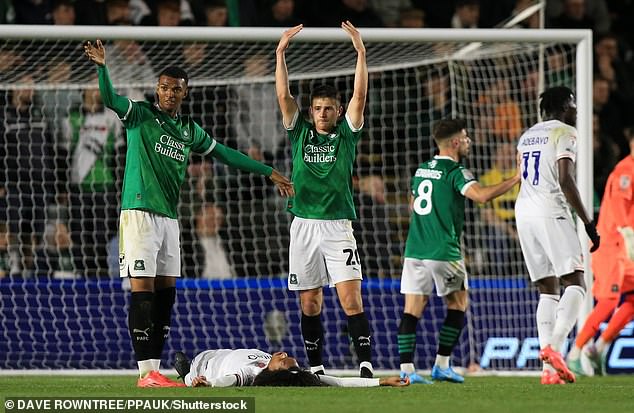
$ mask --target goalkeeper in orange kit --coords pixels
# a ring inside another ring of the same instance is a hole
[[[593,294],[596,300],[596,304],[576,338],[574,346],[568,356],[568,366],[574,373],[583,374],[580,359],[582,349],[598,332],[600,324],[612,315],[607,327],[593,346],[588,349],[587,353],[596,374],[605,374],[605,358],[609,344],[615,339],[623,328],[634,316],[634,126],[625,130],[630,144],[630,154],[616,165],[607,180],[604,196],[601,203],[597,229],[602,237],[602,247],[592,254],[592,268],[594,276]],[[619,304],[622,294],[624,300]]]

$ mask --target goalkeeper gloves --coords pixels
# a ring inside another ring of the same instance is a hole
[[[596,229],[596,225],[595,225],[594,221],[590,221],[590,222],[584,225],[585,226],[585,230],[588,236],[592,242],[592,246],[590,249],[591,253],[595,251],[599,248],[600,242],[600,237]]]

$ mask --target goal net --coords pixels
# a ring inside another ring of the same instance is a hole
[[[82,54],[83,40],[103,39],[110,73],[118,92],[132,98],[153,100],[157,73],[166,66],[179,65],[190,74],[190,93],[182,108],[216,139],[290,175],[290,147],[281,122],[274,89],[275,49],[280,29],[0,26],[0,98],[3,121],[0,125],[0,161],[4,185],[0,187],[0,369],[67,368],[135,368],[127,326],[129,285],[118,277],[117,225],[121,181],[125,160],[125,131],[114,115],[100,104],[94,67]],[[408,201],[409,181],[418,164],[436,153],[430,131],[435,121],[448,116],[466,119],[473,146],[467,165],[484,184],[495,183],[515,172],[515,142],[523,130],[538,120],[538,94],[543,87],[566,84],[578,93],[580,144],[577,173],[586,205],[591,203],[591,173],[589,80],[591,63],[589,31],[457,30],[363,29],[370,75],[364,128],[353,178],[359,219],[353,224],[364,271],[363,298],[372,329],[375,368],[397,370],[399,361],[396,338],[403,302],[399,293],[402,256],[409,222]],[[286,290],[290,217],[271,183],[262,177],[233,170],[212,159],[193,156],[179,204],[182,251],[182,278],[179,282],[171,332],[162,359],[170,361],[178,349],[190,354],[212,348],[254,348],[289,351],[305,365],[297,295]],[[472,296],[467,325],[454,355],[454,365],[511,369],[536,368],[537,346],[533,315],[537,296],[529,284],[513,222],[514,191],[484,206],[468,202],[464,246]],[[292,90],[305,116],[311,87],[322,82],[337,85],[346,102],[351,96],[356,55],[347,35],[339,29],[306,29],[294,39],[287,54]],[[333,290],[325,289],[323,320],[326,327],[325,361],[327,368],[354,368],[357,364],[346,332],[346,321]],[[431,367],[444,314],[443,304],[434,297],[419,326],[416,364],[422,369]]]

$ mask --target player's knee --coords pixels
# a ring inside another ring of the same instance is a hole
[[[361,302],[355,303],[357,302],[353,303],[349,303],[346,305],[342,305],[344,312],[347,316],[351,316],[362,313],[363,311],[363,307]]]
[[[452,310],[457,310],[465,312],[468,306],[468,295],[466,291],[459,291],[448,294],[445,298],[447,309]]]
[[[317,300],[302,300],[301,305],[302,313],[308,316],[315,316],[320,314],[321,312],[321,304],[322,303]]]
[[[340,300],[341,306],[345,314],[349,316],[357,314],[363,312],[363,308],[362,299],[360,294],[351,293],[351,294],[340,295]]]
[[[584,273],[580,271],[575,271],[574,273],[560,277],[560,281],[564,288],[572,286],[580,286],[585,292],[586,288],[584,277]]]

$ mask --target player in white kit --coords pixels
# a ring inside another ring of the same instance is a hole
[[[220,349],[216,350],[207,350],[200,353],[190,362],[183,352],[176,352],[174,366],[180,376],[188,387],[279,386],[293,386],[297,387],[318,386],[351,387],[364,387],[387,386],[400,387],[409,385],[409,379],[402,380],[398,377],[374,378],[338,377],[316,374],[309,371],[300,369],[296,360],[285,352],[278,352],[270,354],[258,349]]]
[[[561,348],[574,325],[585,296],[582,250],[575,228],[575,222],[570,210],[571,206],[585,225],[585,229],[592,243],[591,252],[599,247],[600,239],[594,223],[584,208],[574,179],[577,148],[576,105],[573,93],[569,88],[560,86],[548,89],[541,95],[540,110],[545,120],[534,125],[519,138],[518,147],[521,172],[521,188],[515,207],[518,234],[523,254],[531,279],[538,287],[540,295],[536,316],[540,348],[540,358],[544,363],[541,384],[561,384],[575,381],[575,376],[567,367],[560,353]],[[565,291],[560,295],[561,286]]]

